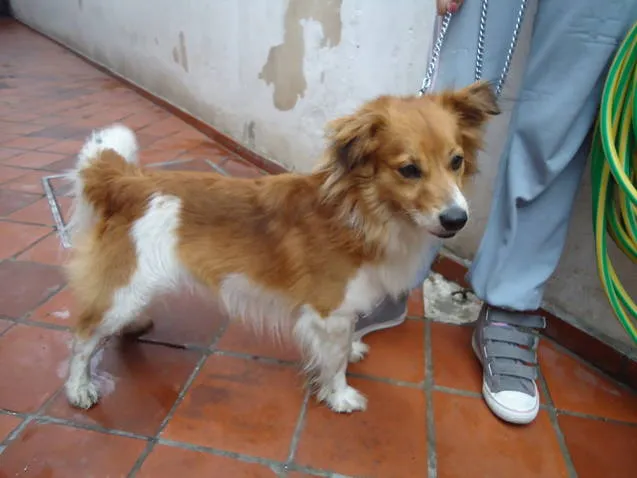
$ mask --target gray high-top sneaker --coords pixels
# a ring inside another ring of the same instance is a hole
[[[539,412],[539,393],[535,381],[537,377],[537,349],[539,341],[538,330],[545,328],[545,318],[538,316],[490,307],[485,304],[480,312],[473,336],[472,344],[475,353],[483,367],[483,381],[482,394],[488,406],[496,416],[510,423],[525,424],[532,422]]]
[[[396,326],[402,324],[405,320],[407,313],[407,308],[408,294],[400,296],[397,300],[390,297],[386,297],[368,314],[359,316],[355,326],[354,341],[360,341],[362,337],[372,332]]]

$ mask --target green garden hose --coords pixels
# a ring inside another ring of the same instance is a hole
[[[591,150],[591,169],[593,208],[593,226],[595,238],[597,266],[600,279],[610,304],[620,322],[630,337],[637,345],[637,306],[625,289],[617,275],[609,256],[607,246],[607,234],[611,237],[620,249],[633,263],[637,263],[637,146],[637,54],[637,23],[635,23],[621,44],[613,60],[604,86],[599,115],[595,128]]]

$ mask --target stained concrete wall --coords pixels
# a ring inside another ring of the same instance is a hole
[[[323,146],[322,131],[326,121],[350,111],[365,100],[384,93],[409,94],[419,88],[433,36],[435,0],[201,0],[197,1],[153,0],[11,0],[16,18],[118,73],[194,115],[261,154],[292,169],[309,170]],[[590,188],[587,180],[578,199],[566,253],[546,293],[546,306],[625,352],[637,355],[611,313],[598,281],[593,256],[592,232],[590,222]],[[481,173],[475,184],[473,196],[473,222],[469,230],[448,245],[453,252],[469,260],[473,256],[486,221],[497,163],[513,101],[504,102],[505,112],[490,126],[487,149],[481,160]],[[536,2],[531,2],[504,97],[514,99],[525,60]],[[637,297],[637,271],[620,256],[617,269]]]
[[[411,93],[420,85],[424,59],[431,40],[434,5],[430,0],[399,0],[388,9],[386,0],[291,0],[201,0],[197,1],[147,0],[13,0],[12,4],[17,18],[103,64],[195,115],[263,155],[302,170],[309,169],[322,145],[322,132],[326,120],[352,109],[363,100],[384,92]]]

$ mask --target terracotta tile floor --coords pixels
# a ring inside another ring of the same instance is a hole
[[[526,427],[511,427],[495,419],[480,399],[481,371],[470,349],[470,329],[423,320],[422,293],[414,292],[410,305],[411,319],[401,327],[368,337],[373,351],[366,361],[351,367],[351,381],[370,397],[369,411],[344,417],[330,412],[303,393],[302,380],[295,365],[298,355],[292,347],[256,342],[251,333],[228,321],[213,304],[191,297],[167,297],[150,308],[157,327],[138,341],[111,342],[95,359],[104,399],[88,413],[69,408],[60,390],[65,374],[74,305],[59,266],[64,259],[43,194],[39,178],[69,166],[89,130],[118,120],[136,129],[145,147],[141,161],[169,169],[214,170],[247,177],[264,174],[170,114],[48,40],[9,20],[0,22],[0,476],[95,477],[120,476],[173,477],[186,472],[191,476],[296,478],[313,476],[418,477],[635,477],[637,470],[637,396],[547,340],[542,344],[542,409],[536,422]],[[65,211],[69,206],[63,183],[54,183]]]

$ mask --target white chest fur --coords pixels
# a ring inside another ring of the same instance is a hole
[[[338,311],[345,314],[369,312],[384,296],[390,295],[395,297],[415,287],[420,277],[431,265],[442,244],[442,240],[427,233],[413,237],[408,237],[394,246],[382,263],[374,265],[364,265],[349,283],[344,301]]]

